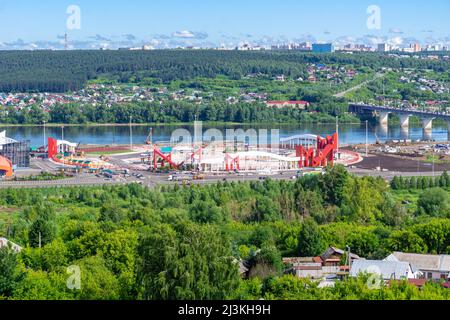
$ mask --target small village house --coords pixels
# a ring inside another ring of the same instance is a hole
[[[283,258],[283,263],[292,267],[288,270],[300,278],[322,279],[324,278],[331,279],[341,277],[347,275],[350,268],[345,264],[349,262],[345,257],[346,251],[333,247],[329,247],[321,256],[311,257],[303,257]],[[351,261],[361,259],[358,255],[350,253]]]
[[[298,100],[300,101],[295,100],[293,101],[269,101],[265,104],[269,107],[273,107],[282,108],[288,107],[295,108],[303,110],[307,108],[310,104],[310,102]]]
[[[420,277],[430,280],[446,280],[450,278],[450,255],[442,255],[420,254],[398,252],[394,252],[383,260],[387,261],[406,262],[410,264],[413,269],[420,271],[421,275]]]
[[[376,274],[381,276],[383,280],[391,280],[414,279],[418,279],[420,272],[414,270],[408,262],[391,261],[373,260],[364,260],[355,260],[351,266],[350,271],[350,277],[357,277],[361,274],[367,273],[370,274]]]

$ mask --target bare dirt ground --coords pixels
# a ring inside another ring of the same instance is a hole
[[[367,157],[364,157],[364,160],[356,165],[354,166],[358,168],[372,170],[378,167],[382,169],[386,169],[390,171],[407,172],[433,172],[433,163],[424,162],[419,159],[415,159],[404,157],[395,156],[387,155],[371,154]],[[450,164],[434,164],[434,171],[438,172],[443,171],[450,171]]]

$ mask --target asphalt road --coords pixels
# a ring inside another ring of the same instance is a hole
[[[47,181],[0,181],[0,188],[44,188],[59,187],[82,186],[122,185],[132,183],[140,183],[151,188],[163,185],[183,185],[183,181],[167,181],[168,174],[155,174],[147,172],[142,174],[145,175],[141,180],[133,176],[127,177],[119,177],[112,179],[108,179],[101,177],[97,177],[93,175],[84,175],[66,179]],[[292,180],[296,173],[291,171],[272,175],[260,175],[256,174],[250,175],[224,174],[213,176],[207,176],[202,180],[190,180],[189,184],[202,185],[213,184],[225,181],[232,182],[259,181],[268,178],[275,180]],[[394,176],[402,176],[406,177],[417,176],[439,176],[443,172],[424,172],[420,173],[414,172],[383,172],[371,170],[359,169],[348,169],[350,173],[360,176],[364,176],[381,177],[388,181],[392,180]]]
[[[357,85],[342,92],[336,94],[333,96],[337,98],[341,98],[343,97],[348,93],[359,89],[365,86],[369,83],[374,81],[384,76],[384,74],[382,73],[377,73],[374,77],[373,79],[367,80],[358,85]]]
[[[124,181],[117,181],[104,179],[93,176],[94,177],[76,177],[64,179],[57,180],[39,181],[0,181],[0,188],[43,188],[58,187],[81,186],[96,186],[103,185],[120,184]]]

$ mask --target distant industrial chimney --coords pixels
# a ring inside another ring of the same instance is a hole
[[[65,34],[64,49],[67,50],[68,48],[68,36],[66,32]]]

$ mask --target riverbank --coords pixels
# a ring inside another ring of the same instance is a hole
[[[79,124],[73,123],[46,123],[45,127],[114,127],[112,126],[121,127],[129,127],[130,125],[133,127],[144,127],[153,126],[157,127],[164,126],[190,126],[195,124],[192,122],[170,122],[166,123],[98,123],[83,123]],[[304,125],[335,125],[337,122],[253,122],[249,123],[229,122],[224,122],[202,121],[202,124],[206,126],[242,126],[246,127],[251,126],[264,126],[268,125],[281,126]],[[0,123],[0,127],[44,127],[45,124],[14,124]],[[339,122],[342,124],[359,124],[362,122],[347,122]]]
[[[173,134],[179,134],[179,128],[193,135],[195,129],[192,123],[188,124],[182,123],[169,124],[134,124],[131,133],[129,125],[123,124],[107,124],[61,125],[55,124],[48,126],[44,130],[43,126],[30,125],[26,126],[18,125],[0,126],[0,131],[6,130],[6,136],[19,141],[29,140],[31,146],[36,147],[42,146],[44,140],[48,137],[67,140],[76,143],[105,145],[130,144],[130,132],[132,136],[132,143],[145,143],[151,131],[153,141],[170,141]],[[208,129],[217,129],[225,136],[227,129],[237,130],[242,129],[246,131],[252,129],[258,133],[266,129],[268,134],[274,129],[279,130],[280,139],[298,135],[307,134],[326,136],[336,132],[336,123],[320,124],[307,123],[303,124],[258,124],[252,123],[240,124],[232,123],[204,122],[201,127],[206,135],[212,134]],[[424,132],[421,126],[411,126],[407,132],[398,126],[383,127],[372,123],[368,128],[367,137],[370,144],[377,141],[410,139],[414,141],[423,140],[448,141],[448,133],[447,126],[433,126],[433,132]],[[347,144],[366,143],[366,128],[365,123],[349,124],[339,122],[339,139],[341,144]]]

